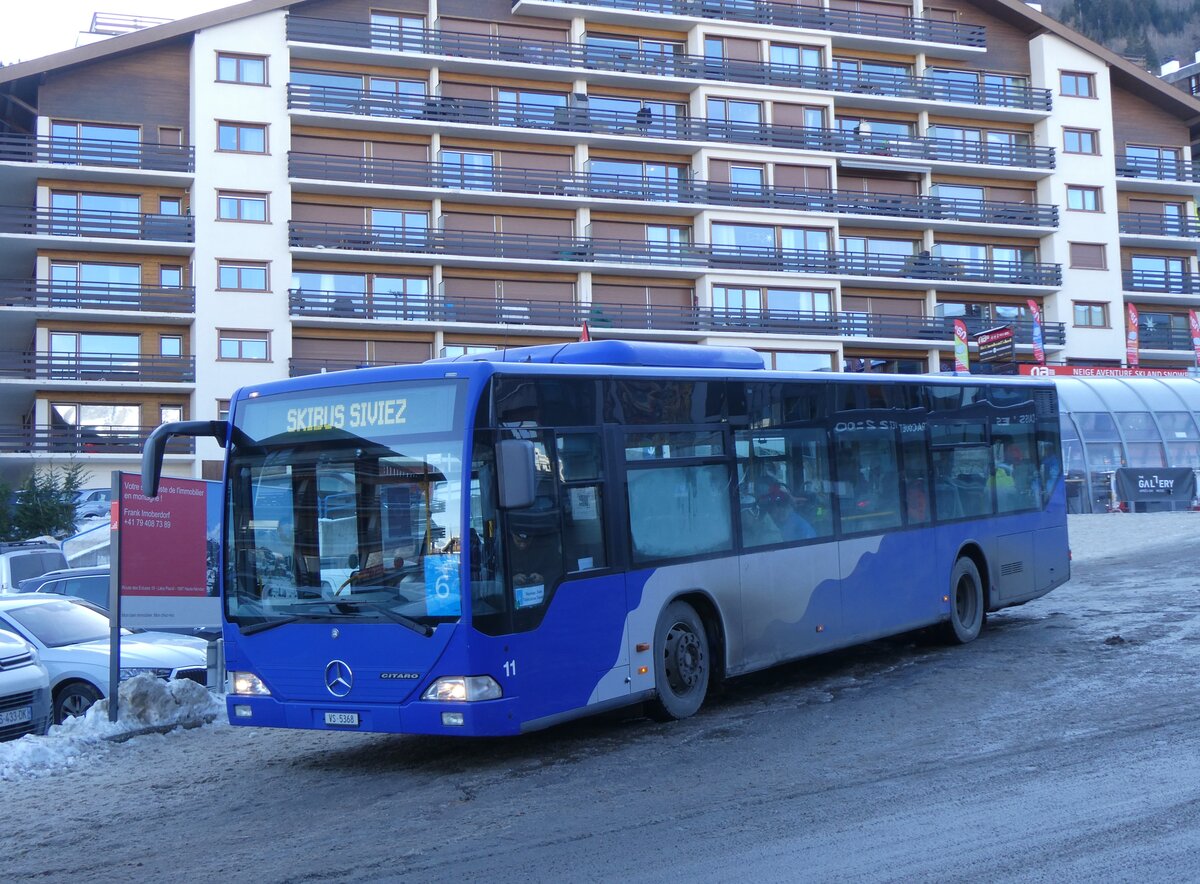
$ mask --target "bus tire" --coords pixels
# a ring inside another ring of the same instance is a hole
[[[955,564],[950,581],[950,615],[948,620],[941,624],[940,637],[946,644],[965,644],[977,639],[986,621],[986,608],[982,580],[975,562],[967,556],[962,556]]]
[[[710,647],[703,621],[691,605],[682,601],[674,601],[665,608],[658,619],[654,644],[655,687],[657,696],[648,704],[648,713],[654,720],[663,721],[680,720],[692,716],[699,710],[705,699],[711,675]]]

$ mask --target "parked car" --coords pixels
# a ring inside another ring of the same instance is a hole
[[[94,703],[107,695],[110,657],[110,622],[106,614],[81,600],[48,595],[23,594],[0,597],[0,630],[15,634],[35,647],[49,676],[54,723],[60,723],[69,717],[81,715]],[[122,630],[120,657],[122,680],[147,672],[164,679],[188,678],[205,685],[207,678],[207,643],[195,637],[152,632],[134,634],[128,630]]]
[[[31,645],[16,635],[0,630],[0,741],[15,739],[26,734],[44,734],[49,726],[51,715],[51,697],[49,677],[46,668],[40,663],[37,652]]]
[[[19,583],[23,580],[39,576],[50,571],[67,568],[67,562],[61,550],[54,544],[43,541],[21,542],[0,544],[0,594],[15,592]]]
[[[111,488],[94,488],[78,490],[75,498],[76,510],[76,521],[99,516],[106,516],[110,513],[111,495]]]
[[[110,581],[110,566],[96,566],[94,567],[66,569],[47,573],[21,582],[17,589],[19,593],[51,594],[79,598],[107,613],[109,607]],[[210,641],[221,637],[220,626],[208,627],[196,627],[162,628],[156,631],[176,634],[191,635]]]

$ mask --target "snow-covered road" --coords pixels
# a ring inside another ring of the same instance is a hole
[[[252,882],[347,880],[818,880],[1197,880],[1200,867],[1200,514],[1073,516],[1074,580],[1042,600],[993,616],[979,642],[959,650],[888,641],[736,680],[695,719],[666,726],[624,716],[587,721],[518,739],[471,742],[333,733],[257,731],[218,726],[89,747],[60,768],[26,768],[0,783],[0,878],[7,880],[162,880],[199,877]]]

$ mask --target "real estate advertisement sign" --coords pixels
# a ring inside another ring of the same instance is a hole
[[[119,616],[122,627],[214,627],[221,623],[216,581],[220,517],[220,483],[163,477],[157,498],[144,498],[139,474],[117,473],[112,516],[112,569],[119,592]]]
[[[1015,361],[1015,335],[1011,326],[1004,326],[985,331],[976,335],[975,339],[978,346],[978,358],[981,363],[1002,363]]]

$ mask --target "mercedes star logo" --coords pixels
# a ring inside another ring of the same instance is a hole
[[[341,660],[334,660],[327,665],[325,672],[325,683],[328,690],[334,697],[345,697],[351,690],[353,683],[353,673],[349,666]]]

